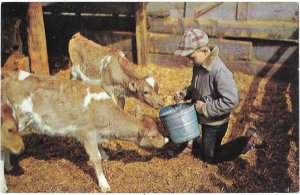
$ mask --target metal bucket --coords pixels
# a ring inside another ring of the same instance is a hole
[[[198,124],[196,112],[193,104],[181,103],[183,104],[178,104],[167,106],[161,109],[159,114],[161,120],[163,124],[168,130],[171,138],[174,143],[183,143],[193,139],[199,136],[200,132],[200,128]]]

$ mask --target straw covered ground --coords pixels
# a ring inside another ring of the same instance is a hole
[[[181,192],[297,192],[299,187],[298,114],[298,84],[251,76],[240,72],[234,72],[234,77],[237,83],[241,99],[240,106],[232,113],[228,130],[223,142],[227,144],[231,140],[237,140],[250,127],[255,127],[259,133],[267,141],[268,145],[264,150],[251,151],[246,154],[231,157],[227,161],[214,165],[206,165],[198,155],[177,156],[183,147],[170,143],[160,150],[145,150],[132,143],[118,140],[112,141],[104,147],[111,159],[102,163],[104,171],[113,192],[164,192],[168,193]],[[74,139],[67,138],[51,137],[35,134],[25,134],[24,138],[26,150],[19,156],[12,156],[12,161],[15,167],[13,171],[6,174],[9,192],[100,192],[94,170],[82,145]],[[191,77],[191,67],[166,67],[153,65],[149,65],[160,87],[160,95],[164,98],[165,104],[173,104],[172,95],[176,92],[189,84]],[[126,102],[126,110],[132,114],[135,103],[141,105],[143,112],[156,120],[162,134],[167,136],[168,132],[164,129],[159,119],[157,110],[137,101],[130,97]]]

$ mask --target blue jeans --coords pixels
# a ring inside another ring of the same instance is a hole
[[[208,163],[216,163],[218,158],[218,155],[223,137],[224,137],[228,127],[228,121],[227,123],[217,126],[202,125],[202,152],[203,160]]]

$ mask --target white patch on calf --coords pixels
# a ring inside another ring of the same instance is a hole
[[[33,105],[31,95],[22,101],[20,105],[16,105],[16,108],[21,110],[22,114],[23,115],[20,115],[18,127],[19,127],[19,131],[20,131],[24,130],[26,126],[30,123],[30,115],[32,114],[33,110]]]
[[[32,95],[27,98],[23,100],[21,104],[16,106],[20,109],[22,113],[19,122],[19,131],[20,131],[24,130],[26,126],[31,125],[42,132],[48,135],[66,135],[74,133],[77,129],[75,125],[61,126],[56,127],[54,126],[50,126],[44,122],[43,118],[37,113],[33,111]]]
[[[20,132],[24,130],[28,123],[28,118],[26,117],[22,117],[24,118],[20,118],[18,126],[18,129]]]
[[[89,88],[87,90],[87,94],[84,100],[83,107],[83,111],[85,111],[86,110],[88,106],[91,102],[92,99],[97,100],[102,100],[111,99],[111,97],[105,92],[104,91],[99,93],[90,93]]]
[[[78,71],[77,69],[80,69],[75,66],[72,66],[71,71],[72,80],[75,80],[79,78]]]
[[[119,55],[123,58],[125,58],[125,54],[121,51],[119,51]]]
[[[152,77],[148,77],[144,80],[153,88],[154,88],[156,83],[155,79]]]
[[[63,127],[53,127],[46,124],[45,123],[42,119],[39,114],[35,113],[33,113],[31,123],[35,123],[33,125],[42,132],[48,135],[52,135],[50,136],[57,135],[69,135],[74,133],[77,129],[76,125],[70,125]]]
[[[33,110],[32,98],[31,97],[27,97],[29,98],[24,99],[20,105],[19,106],[20,109],[24,112],[30,112],[30,114]]]
[[[77,79],[79,78],[80,79],[83,81],[96,86],[101,84],[101,79],[92,79],[87,76],[83,73],[78,65],[74,65],[76,66],[72,66],[72,68],[71,73],[74,78]]]
[[[25,71],[19,70],[18,80],[23,80],[30,76],[30,73],[29,73]]]
[[[100,63],[99,67],[100,65],[100,72],[102,72],[104,68],[105,69],[107,66],[111,61],[111,56],[109,55],[107,55],[101,59]]]

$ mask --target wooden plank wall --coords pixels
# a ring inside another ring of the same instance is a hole
[[[112,47],[116,47],[122,50],[128,59],[134,62],[137,62],[135,27],[135,18],[134,14],[135,10],[135,3],[129,2],[124,3],[120,2],[73,2],[48,3],[44,2],[43,7],[45,25],[49,55],[56,56],[62,54],[68,55],[68,43],[74,33],[78,32],[90,39],[102,45]]]
[[[186,59],[172,55],[178,46],[182,35],[185,31],[191,28],[199,28],[205,31],[210,38],[210,44],[219,45],[222,59],[228,63],[234,69],[241,69],[252,74],[258,74],[262,68],[262,64],[274,64],[286,66],[297,70],[299,61],[297,53],[299,49],[298,44],[299,39],[298,34],[299,29],[298,22],[299,18],[298,3],[288,2],[267,2],[261,3],[257,2],[253,3],[243,2],[219,2],[215,3],[205,2],[180,2],[170,3],[150,2],[147,7],[148,17],[148,25],[150,56],[153,63],[164,65],[180,65],[189,63]]]

